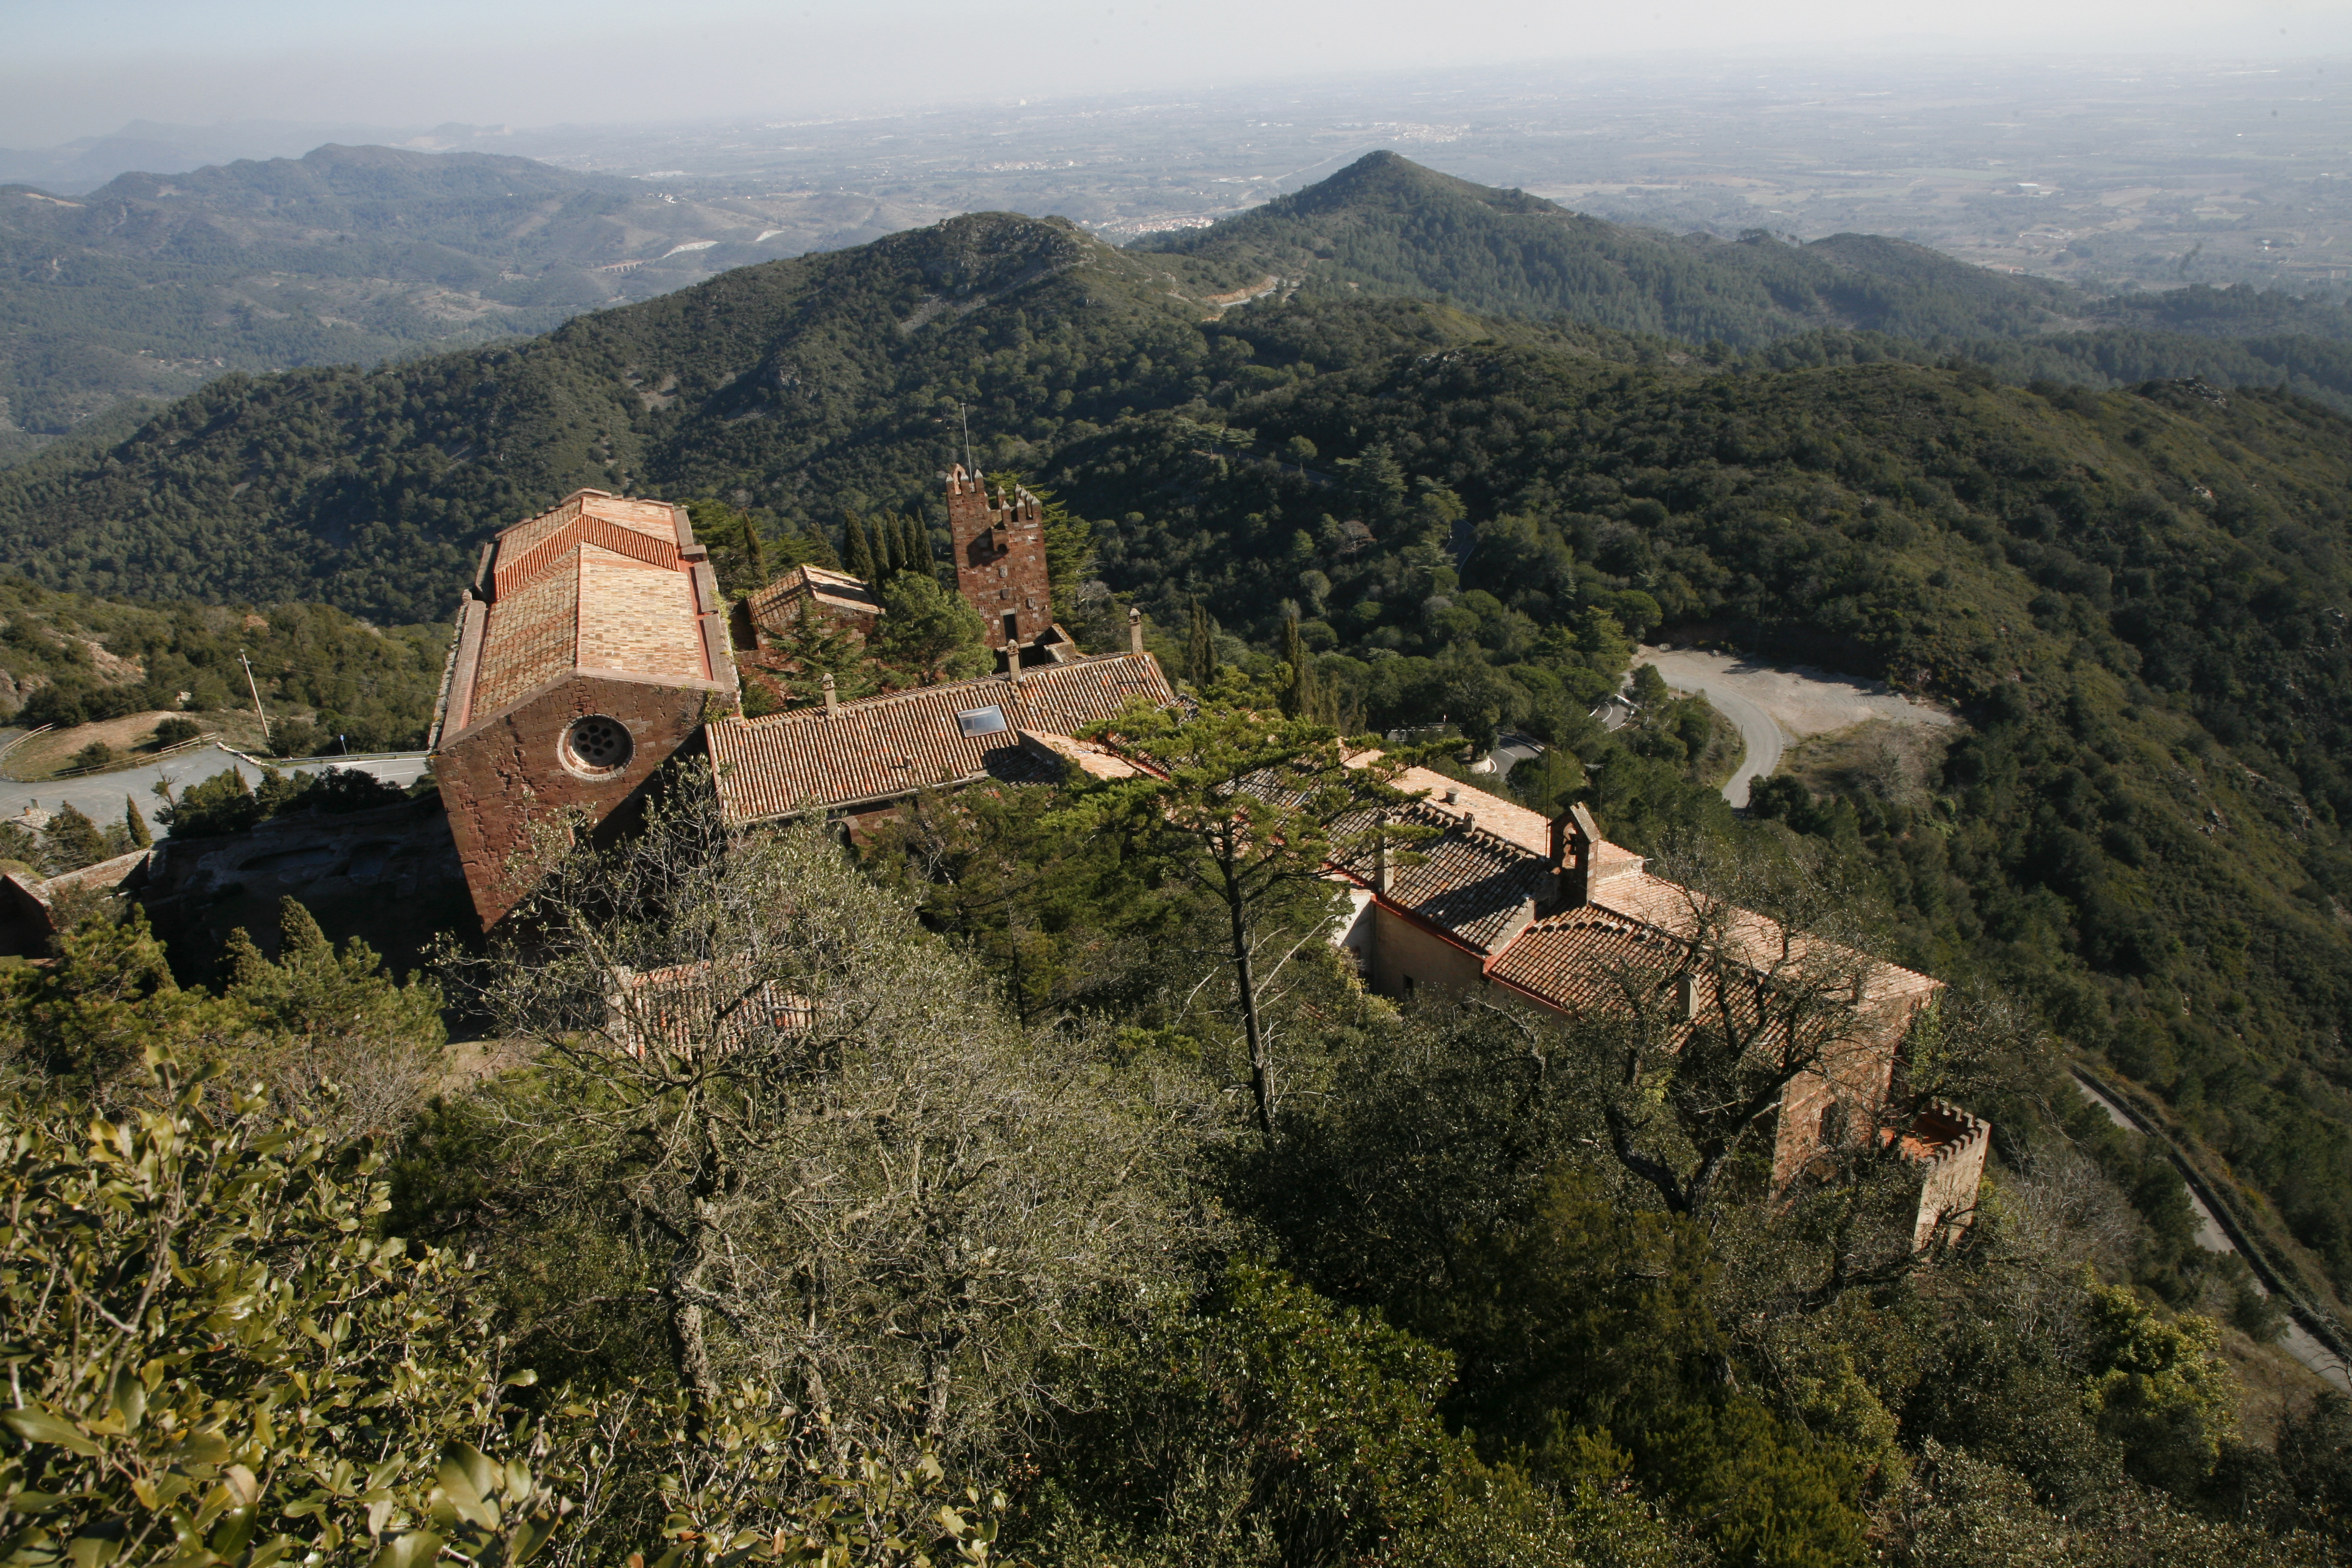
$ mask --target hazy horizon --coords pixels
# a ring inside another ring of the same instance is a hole
[[[874,117],[980,103],[1204,92],[1426,70],[1478,69],[1569,76],[1602,65],[1644,74],[1974,61],[2024,69],[2099,57],[2261,63],[2352,53],[2352,14],[2293,4],[2193,5],[2188,0],[2093,0],[2063,10],[2002,0],[1967,8],[1821,0],[1770,10],[1706,0],[1643,9],[1486,0],[1437,14],[1391,0],[1265,7],[1034,0],[991,14],[984,26],[932,0],[854,8],[832,0],[758,11],[723,0],[696,0],[650,17],[614,0],[514,0],[491,7],[435,0],[369,14],[268,0],[198,9],[144,0],[100,0],[12,16],[0,85],[0,147],[39,148],[113,133],[137,121],[199,129],[255,121],[408,131],[448,122],[550,128]]]

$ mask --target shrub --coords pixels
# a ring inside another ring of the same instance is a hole
[[[79,691],[53,684],[40,688],[27,699],[16,715],[17,721],[28,728],[37,728],[46,725],[59,728],[76,727],[88,721],[89,716]]]
[[[202,732],[201,728],[194,720],[173,715],[160,721],[153,731],[152,742],[157,749],[164,749],[198,738]]]

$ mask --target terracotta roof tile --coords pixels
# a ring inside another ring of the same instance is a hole
[[[1456,814],[1471,814],[1480,827],[1488,829],[1530,853],[1544,857],[1549,849],[1549,820],[1540,813],[1424,768],[1416,767],[1404,770],[1394,782],[1394,787],[1408,794],[1426,793],[1432,805],[1443,806],[1449,791],[1456,796],[1450,809]]]
[[[1531,904],[1539,905],[1552,891],[1553,879],[1542,858],[1528,855],[1513,841],[1487,830],[1483,822],[1465,824],[1458,813],[1432,802],[1413,802],[1390,813],[1392,821],[1436,828],[1436,836],[1412,843],[1407,852],[1417,863],[1392,867],[1386,900],[1481,952],[1491,952],[1498,942],[1507,942]],[[1360,880],[1371,882],[1374,869],[1369,856],[1360,856],[1344,868]],[[1370,812],[1341,822],[1341,832],[1360,831],[1370,822]]]
[[[497,537],[492,577],[496,596],[503,597],[554,569],[573,547],[584,542],[657,566],[675,566],[681,561],[675,510],[667,502],[637,500],[583,491],[547,512],[502,531]]]
[[[714,656],[724,661],[723,637],[714,635],[715,588],[682,515],[668,504],[583,492],[499,534],[491,562],[489,603],[468,613],[483,617],[478,649],[468,662],[453,653],[452,674],[466,683],[450,692],[444,710],[460,733],[572,668],[614,670],[665,679],[727,682],[733,671],[713,667]]]
[[[1135,697],[1158,705],[1172,704],[1176,696],[1150,655],[1118,655],[1025,670],[1016,681],[1002,674],[842,704],[833,717],[814,707],[753,720],[721,720],[709,728],[721,804],[731,819],[744,821],[784,816],[805,810],[858,805],[990,774],[1039,778],[1053,776],[1052,765],[1023,748],[1020,731],[1066,735],[1116,715]],[[957,714],[992,707],[1001,710],[1004,729],[967,736]]]
[[[576,570],[549,574],[490,606],[469,706],[468,722],[486,717],[572,666],[578,642],[579,575]]]
[[[1578,1011],[1622,1002],[1624,984],[1637,976],[1654,975],[1660,982],[1679,970],[1685,950],[1663,933],[1604,909],[1589,906],[1547,916],[1530,924],[1489,967],[1493,975],[1568,1010]]]
[[[750,595],[746,605],[755,625],[772,634],[786,629],[801,600],[813,598],[818,605],[866,617],[878,617],[884,611],[879,596],[864,582],[849,574],[803,564]]]
[[[1550,869],[1550,821],[1539,813],[1423,768],[1401,773],[1395,785],[1423,797],[1398,816],[1443,829],[1439,837],[1412,847],[1426,864],[1392,872],[1389,900],[1483,952],[1512,931],[1520,898],[1532,895],[1540,909],[1553,901],[1557,889]],[[1712,899],[1648,872],[1643,856],[1603,839],[1595,845],[1586,908],[1536,919],[1490,963],[1490,973],[1561,1005],[1580,1005],[1589,963],[1601,963],[1602,947],[1622,957],[1654,942],[1657,952],[1671,951],[1718,910]],[[1785,932],[1778,921],[1736,908],[1723,923],[1734,954],[1759,972],[1780,962]],[[1890,1022],[1941,983],[1898,965],[1870,960],[1864,1000],[1890,1007]],[[1787,944],[1794,956],[1821,940],[1800,935]],[[1341,868],[1369,884],[1369,864],[1349,864]],[[1368,751],[1348,760],[1361,766],[1379,753]]]
[[[581,617],[578,662],[583,667],[700,679],[713,679],[701,639],[693,582],[689,572],[650,566],[587,544],[579,548],[580,602],[591,611]]]

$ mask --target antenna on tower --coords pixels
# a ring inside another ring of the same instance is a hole
[[[966,471],[977,481],[980,476],[971,447],[968,419],[965,404],[959,400],[957,405],[966,459],[965,466]]]

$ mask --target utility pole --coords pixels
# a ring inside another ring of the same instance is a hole
[[[248,678],[248,684],[262,729],[262,738],[266,747],[268,741],[268,723],[257,689],[257,684],[245,649],[239,648],[239,658]]]

